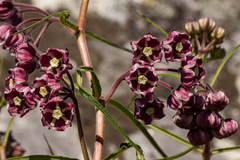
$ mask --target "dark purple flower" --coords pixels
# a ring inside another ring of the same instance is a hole
[[[14,69],[8,69],[8,73],[12,75],[8,77],[5,80],[5,88],[7,91],[11,90],[12,86],[16,83],[17,84],[21,84],[26,85],[27,83],[28,75],[24,69],[19,67],[15,67]]]
[[[140,119],[146,124],[151,124],[152,120],[155,119],[160,119],[164,117],[165,115],[163,111],[164,106],[163,102],[158,99],[154,93],[149,93],[144,97],[135,99],[135,106],[134,117],[138,119]]]
[[[235,134],[238,128],[238,125],[236,121],[230,118],[226,119],[225,119],[218,128],[212,129],[212,132],[215,137],[219,139],[226,138],[234,134],[234,132]]]
[[[0,45],[1,45],[5,42],[6,38],[6,37],[9,33],[10,29],[11,31],[12,26],[10,25],[4,24],[0,26]]]
[[[205,128],[216,128],[220,126],[222,120],[221,119],[214,111],[204,110],[201,111],[201,112],[196,115],[196,124],[198,127]]]
[[[161,50],[161,42],[156,38],[149,34],[147,34],[145,35],[137,41],[135,41],[131,42],[131,46],[133,50],[132,52],[134,55],[133,61],[137,63],[140,63],[144,65],[153,65],[158,62],[161,62],[162,56],[163,54]]]
[[[2,47],[4,49],[8,49],[16,47],[18,45],[24,41],[24,36],[23,32],[13,35],[12,34],[16,33],[18,30],[14,27],[12,27],[7,33],[5,37],[5,40]]]
[[[222,111],[229,103],[229,100],[223,91],[220,90],[216,92],[210,92],[207,96],[205,104],[205,107],[210,110],[212,110],[218,112]]]
[[[6,21],[11,17],[13,13],[14,7],[12,0],[0,0],[0,21]]]
[[[203,64],[201,58],[198,58],[194,56],[189,56],[184,60],[182,62],[182,66],[180,70],[181,72],[181,81],[185,86],[190,87],[191,87],[199,83],[199,81],[205,77],[205,69],[199,65]]]
[[[22,15],[17,8],[14,8],[13,12],[11,16],[12,17],[9,17],[8,21],[11,25],[16,26],[19,24],[23,21]]]
[[[55,48],[49,48],[46,53],[40,55],[39,63],[41,67],[41,68],[45,73],[53,75],[55,79],[59,80],[62,79],[63,74],[65,74],[68,69],[72,69],[72,66],[70,62],[69,64],[69,60],[68,56],[69,54],[68,50],[59,49]]]
[[[37,103],[33,100],[33,95],[32,97],[31,89],[29,86],[25,86],[18,84],[14,84],[11,90],[9,91],[5,91],[4,93],[4,97],[8,105],[7,104],[8,111],[11,116],[16,115],[20,115],[18,116],[22,117],[31,110],[32,110],[36,107]]]
[[[15,56],[17,64],[15,65],[17,66],[25,69],[29,74],[33,72],[36,68],[37,64],[37,50],[35,46],[31,43],[22,43],[15,47],[14,50]]]
[[[59,97],[60,96],[55,96],[57,97],[54,97],[45,104],[41,109],[41,114],[42,112],[41,119],[43,126],[47,126],[50,128],[52,128],[59,131],[64,131],[66,127],[70,126],[73,119],[74,113],[74,108],[72,104],[67,102]]]
[[[157,83],[158,79],[157,75],[155,72],[155,71],[154,67],[148,66],[141,66],[141,65],[137,63],[133,65],[131,70],[130,70],[129,74],[125,79],[129,85],[129,86],[134,93],[139,94],[145,95],[149,93],[152,93]]]
[[[195,124],[195,118],[194,114],[187,114],[184,112],[180,113],[176,113],[173,118],[174,123],[179,127],[185,129],[194,129],[196,125]]]
[[[188,134],[188,138],[191,144],[193,144],[195,146],[203,145],[209,142],[213,139],[213,134],[212,136],[211,130],[207,129],[197,128],[190,130]]]
[[[51,97],[56,95],[56,94],[60,88],[61,87],[59,83],[57,83],[53,76],[48,74],[45,74],[38,78],[38,76],[32,83],[34,87],[32,90],[32,92],[34,96],[34,100],[38,101],[45,102],[50,98],[51,100]]]
[[[165,56],[165,58],[167,62],[171,61],[172,62],[176,61],[180,61],[184,60],[186,56],[192,53],[192,45],[189,40],[190,38],[190,36],[189,35],[185,33],[181,33],[177,31],[174,31],[170,33],[166,41],[163,41],[163,45],[162,45],[164,50]]]

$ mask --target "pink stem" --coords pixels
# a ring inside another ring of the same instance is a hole
[[[162,85],[171,90],[172,90],[174,89],[175,88],[166,83],[162,81],[158,80],[158,83]]]
[[[48,16],[50,15],[46,12],[34,6],[26,4],[18,3],[14,3],[15,8],[16,7],[20,6],[21,7],[27,7],[33,9],[35,9],[37,13],[44,14],[42,15]]]
[[[175,72],[179,73],[179,70],[178,69],[164,68],[155,68],[155,71],[168,71]]]

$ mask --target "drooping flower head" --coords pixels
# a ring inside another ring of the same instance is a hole
[[[42,112],[41,119],[43,126],[47,126],[50,128],[52,128],[59,131],[64,131],[66,127],[70,126],[73,119],[74,113],[74,108],[72,104],[67,102],[59,97],[60,96],[55,96],[57,97],[54,97],[45,104],[41,109],[41,114]]]
[[[131,42],[131,46],[133,50],[132,52],[134,55],[133,61],[136,63],[140,63],[144,65],[153,65],[158,62],[161,62],[162,56],[163,55],[161,47],[161,42],[156,38],[149,34],[147,34],[145,35],[137,41],[135,41]]]
[[[11,17],[13,13],[14,7],[12,0],[0,0],[0,21],[6,21]]]
[[[188,134],[188,138],[191,144],[194,144],[192,145],[197,146],[205,144],[209,142],[213,139],[213,134],[212,134],[210,129],[206,128],[202,129],[204,128],[194,128],[196,129],[191,129]]]
[[[32,90],[33,96],[34,94],[34,99],[37,101],[45,102],[50,98],[56,94],[57,94],[59,89],[60,89],[60,84],[56,82],[56,80],[52,77],[54,76],[47,74],[45,74],[40,77],[37,77],[32,83],[34,87]]]
[[[190,87],[191,87],[200,83],[198,82],[205,77],[205,70],[202,66],[201,68],[202,60],[203,59],[193,56],[189,56],[184,60],[182,61],[181,68],[180,67],[181,75],[181,81],[185,86]]]
[[[157,83],[158,79],[157,75],[155,72],[155,71],[154,67],[148,66],[141,66],[141,65],[137,63],[133,65],[131,70],[130,70],[129,74],[125,79],[129,85],[129,86],[134,93],[139,94],[145,95],[149,93],[152,93]]]
[[[190,38],[190,36],[189,35],[185,33],[181,33],[177,31],[174,31],[170,33],[166,41],[163,41],[163,45],[162,45],[164,50],[165,56],[165,58],[167,62],[172,61],[170,62],[178,61],[182,61],[188,55],[192,53],[192,45],[189,40]]]
[[[13,86],[13,84],[21,84],[26,85],[27,83],[28,75],[24,69],[19,67],[15,67],[14,69],[10,69],[9,68],[8,73],[12,75],[8,77],[5,80],[5,90],[10,91]]]
[[[17,66],[25,69],[29,74],[31,73],[36,69],[37,65],[37,50],[35,46],[31,43],[22,43],[15,47],[14,50],[15,56],[17,64],[15,65]]]
[[[11,27],[10,29],[6,31],[5,35],[5,39],[3,44],[2,47],[4,49],[10,49],[14,48],[18,45],[24,42],[25,38],[24,39],[24,34],[23,32],[13,35],[14,33],[18,32],[17,28],[15,27]]]
[[[154,93],[150,93],[145,96],[146,97],[138,98],[136,99],[134,105],[135,103],[135,107],[134,116],[135,118],[140,119],[146,124],[151,124],[152,120],[155,119],[160,119],[164,117],[165,115],[163,111],[164,106],[163,102],[158,99]]]
[[[212,92],[208,93],[205,104],[205,107],[210,110],[212,110],[218,112],[222,111],[229,103],[229,99],[228,98],[223,91],[220,90],[216,92]]]
[[[11,90],[7,91],[4,92],[4,97],[7,103],[8,103],[7,108],[8,111],[11,116],[16,115],[20,115],[18,116],[22,117],[31,110],[32,110],[36,107],[37,103],[33,100],[33,97],[31,93],[31,89],[29,86],[25,86],[20,84],[14,84]]]
[[[50,74],[56,79],[58,80],[62,79],[63,74],[65,74],[68,69],[72,69],[72,66],[70,62],[69,64],[69,60],[68,56],[69,54],[68,50],[59,49],[55,48],[49,48],[46,53],[40,55],[39,63],[41,67],[41,68],[45,73]]]

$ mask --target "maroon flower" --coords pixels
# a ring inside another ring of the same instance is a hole
[[[49,48],[46,53],[45,53],[40,56],[39,63],[41,67],[41,68],[45,73],[53,75],[55,79],[59,80],[62,79],[63,74],[65,74],[68,69],[72,69],[72,65],[69,62],[68,56],[69,54],[68,50],[59,49],[55,48]]]
[[[203,64],[201,58],[198,58],[194,56],[189,56],[184,60],[182,62],[182,66],[180,70],[181,70],[181,81],[185,86],[190,87],[191,87],[199,83],[199,81],[205,77],[205,69],[199,65]]]
[[[4,24],[0,26],[0,45],[3,45],[4,41],[5,43],[6,37],[9,33],[10,29],[11,31],[12,26],[10,25]]]
[[[137,41],[135,41],[131,42],[131,48],[132,46],[134,56],[133,61],[137,63],[140,63],[144,65],[153,65],[158,62],[161,62],[162,56],[163,54],[161,50],[161,42],[156,38],[149,34],[147,34],[145,35]]]
[[[56,94],[60,88],[61,87],[59,83],[57,83],[53,76],[48,74],[45,74],[38,78],[38,77],[31,83],[34,85],[34,89],[33,87],[32,92],[34,96],[34,100],[38,101],[45,102],[50,98]]]
[[[155,119],[160,119],[164,117],[165,115],[163,111],[164,106],[163,102],[158,99],[154,93],[149,93],[144,97],[135,99],[135,106],[134,117],[138,119],[140,119],[146,124],[151,124],[152,120]]]
[[[50,128],[52,128],[59,131],[64,131],[66,127],[70,126],[73,119],[74,113],[74,108],[72,104],[67,102],[59,97],[59,96],[55,97],[54,97],[50,100],[42,107],[41,111],[42,115],[41,114],[41,119],[43,126],[47,126]]]
[[[218,128],[213,129],[212,132],[215,137],[219,139],[226,138],[234,134],[234,132],[235,134],[238,128],[238,125],[236,121],[230,118],[226,119],[225,119]]]
[[[19,24],[23,21],[22,15],[17,8],[14,8],[13,12],[11,16],[12,17],[9,17],[8,21],[11,25],[16,26]]]
[[[6,21],[11,17],[13,13],[14,7],[12,0],[0,0],[0,21]]]
[[[221,118],[213,111],[206,110],[202,110],[201,112],[197,114],[196,119],[196,124],[198,127],[205,128],[218,128],[216,127],[220,126],[221,122]]]
[[[163,41],[163,45],[162,45],[164,50],[165,56],[165,58],[167,62],[172,61],[172,62],[177,61],[182,61],[188,55],[192,53],[192,45],[189,40],[190,38],[190,36],[189,35],[185,33],[181,33],[177,31],[174,31],[170,33],[166,41]]]
[[[129,85],[129,86],[134,93],[139,94],[145,95],[149,93],[152,93],[157,83],[158,79],[157,75],[154,68],[150,66],[139,66],[141,65],[137,63],[133,65],[132,68],[129,73],[129,76],[125,77],[125,79]]]
[[[187,114],[183,112],[184,113],[176,113],[173,118],[174,123],[179,127],[185,129],[194,129],[196,125],[195,124],[195,118],[194,114]]]
[[[213,134],[212,136],[211,130],[207,129],[196,128],[191,130],[190,130],[188,134],[188,138],[191,144],[194,144],[192,145],[197,146],[205,144],[209,142],[213,139]]]
[[[4,93],[4,97],[7,102],[8,102],[7,109],[8,107],[8,111],[11,116],[16,115],[20,115],[18,116],[22,117],[31,110],[35,108],[37,104],[33,99],[33,97],[31,93],[31,89],[29,86],[25,86],[18,84],[14,84],[11,90],[9,91],[5,91]]]
[[[210,92],[207,96],[206,102],[205,103],[205,107],[210,110],[212,110],[218,112],[222,111],[229,103],[229,100],[223,91],[220,90],[216,92]]]
[[[30,74],[31,73],[36,69],[37,63],[37,50],[35,46],[31,43],[21,43],[21,44],[14,48],[15,57],[17,62],[16,66],[23,68]]]
[[[18,30],[14,27],[12,27],[6,34],[4,43],[3,44],[2,48],[4,49],[8,49],[16,47],[18,45],[24,41],[24,36],[23,32],[13,35],[12,34],[16,33]]]
[[[19,67],[15,67],[14,69],[10,69],[9,68],[8,73],[12,75],[8,77],[5,80],[5,89],[8,91],[12,88],[13,84],[21,84],[26,85],[27,83],[28,75],[24,69]]]

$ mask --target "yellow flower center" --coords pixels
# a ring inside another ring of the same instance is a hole
[[[40,89],[39,93],[44,97],[45,97],[49,94],[48,90],[46,86],[41,86]]]
[[[145,47],[142,52],[143,52],[143,54],[147,57],[151,55],[152,55],[152,48],[150,47]]]
[[[60,63],[60,60],[55,57],[50,60],[50,64],[52,68],[56,68],[59,67]]]
[[[11,88],[15,82],[13,82],[15,81],[11,78],[9,82],[9,88]]]
[[[57,119],[58,120],[64,115],[61,110],[60,108],[53,110],[53,112],[52,117]]]
[[[20,106],[21,106],[22,102],[22,99],[20,97],[16,96],[13,100],[15,105]]]
[[[175,49],[179,52],[181,52],[183,48],[183,46],[181,42],[180,42],[176,44],[176,48]]]
[[[138,83],[141,84],[145,85],[148,79],[147,77],[143,75],[139,75],[138,78]]]
[[[149,108],[146,110],[146,114],[151,115],[154,113],[154,108]]]
[[[194,67],[193,70],[196,76],[200,75],[199,74],[199,70],[198,67]]]

